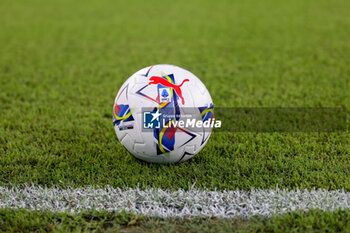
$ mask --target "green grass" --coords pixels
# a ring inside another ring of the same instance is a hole
[[[48,186],[55,185],[62,186],[111,185],[115,187],[158,187],[166,189],[188,188],[194,184],[197,188],[226,189],[273,188],[277,185],[283,188],[311,188],[344,189],[350,192],[350,132],[318,133],[250,133],[214,134],[202,152],[189,161],[178,165],[162,165],[148,164],[135,159],[119,143],[113,129],[112,120],[112,106],[119,87],[134,72],[148,65],[164,63],[173,64],[186,68],[198,76],[206,85],[212,96],[215,106],[234,107],[350,107],[350,42],[350,19],[349,12],[350,2],[345,0],[317,0],[284,2],[275,0],[264,2],[256,0],[240,1],[77,1],[41,1],[35,0],[21,1],[1,0],[0,8],[0,185],[11,185],[25,183]],[[336,221],[340,212],[330,218]],[[290,215],[289,219],[298,219],[298,216]],[[276,227],[287,224],[289,220]]]
[[[149,218],[126,213],[100,212],[86,212],[78,214],[57,213],[22,210],[0,209],[0,230],[4,232],[194,232],[192,233],[201,232],[346,232],[350,231],[350,210],[339,210],[332,212],[314,210],[307,212],[292,212],[287,214],[274,216],[270,218],[265,218],[257,216],[247,219],[232,219],[228,220],[220,219],[193,218],[185,219],[165,219]]]
[[[0,115],[0,185],[27,183],[65,186],[108,185],[122,187],[158,187],[172,189],[187,188],[195,183],[198,188],[247,189],[254,187],[267,188],[277,186],[291,188],[309,188],[313,187],[350,190],[349,132],[323,133],[250,133],[214,134],[205,149],[192,160],[178,165],[157,165],[144,163],[133,158],[119,143],[113,130],[111,114],[115,96],[122,83],[134,72],[147,65],[163,63],[175,64],[188,69],[201,78],[208,88],[216,106],[243,107],[349,107],[350,43],[349,18],[347,9],[350,5],[347,1],[296,1],[288,4],[276,1],[263,4],[258,1],[238,2],[227,1],[213,2],[169,2],[131,3],[100,1],[77,2],[13,1],[4,0],[0,4],[0,42],[1,46],[0,65]]]

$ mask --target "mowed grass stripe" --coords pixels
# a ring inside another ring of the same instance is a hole
[[[350,229],[350,210],[326,211],[319,210],[303,211],[296,211],[281,215],[275,215],[269,218],[261,216],[256,216],[248,219],[232,218],[227,219],[215,218],[166,218],[162,219],[131,214],[125,212],[121,213],[104,211],[99,212],[95,211],[82,212],[77,214],[63,213],[54,213],[46,211],[32,211],[24,209],[19,210],[13,209],[0,209],[0,231],[9,232],[93,232],[155,232],[248,232],[334,232],[348,232]]]
[[[119,188],[108,187],[104,188],[93,188],[95,187],[61,189],[57,188],[45,188],[38,186],[23,186],[11,188],[5,187],[0,187],[0,208],[8,208],[47,211],[57,213],[57,212],[76,213],[87,211],[99,211],[124,212],[151,217],[159,217],[163,218],[176,217],[192,217],[247,218],[258,215],[261,216],[270,217],[276,214],[282,214],[294,211],[306,211],[314,209],[329,211],[350,208],[350,193],[343,190],[335,190],[331,191],[323,190],[298,190],[270,189],[266,190],[260,189],[254,189],[250,191],[237,190],[219,191],[200,190],[193,188],[187,191],[182,190],[172,191],[168,191],[160,189],[150,189],[146,190],[136,189],[129,189],[123,190]]]

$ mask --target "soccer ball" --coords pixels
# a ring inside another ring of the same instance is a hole
[[[206,128],[200,124],[194,124],[196,120],[205,121],[213,121],[214,113],[212,100],[210,95],[204,84],[192,73],[182,68],[172,65],[154,65],[140,70],[127,79],[120,89],[116,97],[113,110],[113,122],[116,134],[122,145],[132,154],[139,159],[150,162],[161,163],[181,162],[189,159],[199,152],[206,144],[212,132],[212,128]]]

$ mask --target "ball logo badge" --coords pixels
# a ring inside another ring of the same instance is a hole
[[[181,98],[182,102],[183,105],[185,103],[184,99],[182,95],[181,87],[184,83],[189,81],[189,79],[184,79],[180,85],[176,85],[172,83],[171,83],[167,80],[162,77],[154,76],[153,76],[148,80],[150,80],[149,85],[152,84],[161,84],[162,86],[169,87],[173,88],[177,95]]]

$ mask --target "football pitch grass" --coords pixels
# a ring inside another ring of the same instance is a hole
[[[275,0],[266,2],[256,0],[242,1],[122,1],[18,1],[2,0],[0,5],[0,187],[10,188],[25,184],[35,187],[56,187],[60,189],[92,187],[148,190],[153,188],[174,192],[178,190],[239,190],[243,192],[255,189],[313,190],[317,189],[350,191],[350,133],[346,131],[327,133],[308,132],[276,133],[243,132],[225,133],[213,133],[208,143],[200,153],[186,163],[166,165],[150,164],[138,160],[128,153],[118,141],[112,125],[112,107],[119,88],[128,77],[141,68],[155,64],[174,64],[189,70],[201,79],[211,94],[215,107],[350,107],[350,29],[349,2],[344,0],[327,1],[323,0],[283,2]],[[78,213],[67,213],[22,209],[5,208],[0,209],[0,231],[119,231],[205,231],[274,231],[349,230],[350,210],[322,211],[317,209],[306,212],[299,210],[269,217],[257,215],[247,219],[235,218],[226,220],[218,218],[203,218],[163,219],[124,212],[90,211]],[[4,201],[0,192],[0,205]]]

